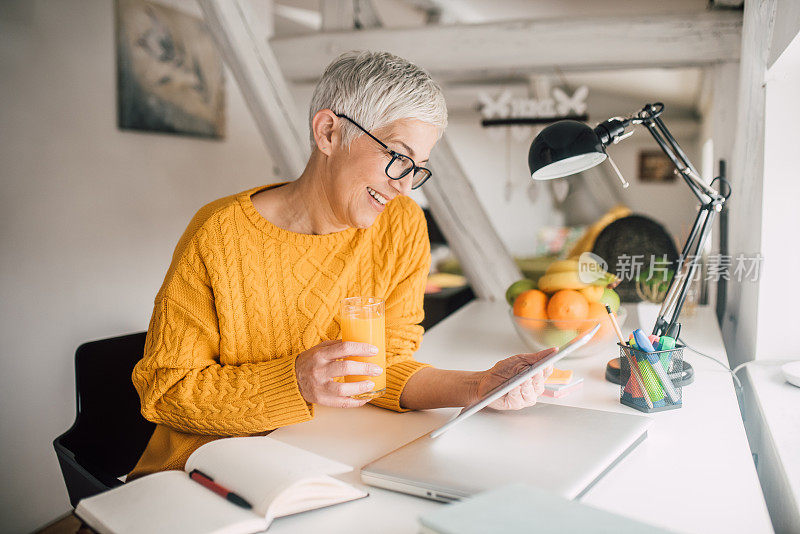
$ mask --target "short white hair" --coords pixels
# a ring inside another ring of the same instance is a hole
[[[312,150],[316,145],[312,124],[313,117],[319,110],[330,109],[336,113],[346,115],[371,132],[399,119],[415,119],[434,125],[438,129],[440,138],[447,125],[447,110],[445,100],[440,87],[423,68],[388,52],[352,51],[341,55],[331,62],[325,70],[314,91],[309,110],[309,127]],[[363,132],[344,118],[342,124],[342,147],[347,148]]]

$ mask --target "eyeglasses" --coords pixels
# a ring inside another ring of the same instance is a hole
[[[412,158],[389,149],[389,147],[352,119],[343,114],[335,113],[337,117],[346,119],[357,127],[378,143],[391,155],[391,159],[385,168],[385,172],[388,177],[394,180],[399,180],[413,172],[412,189],[416,189],[422,186],[425,181],[431,177],[432,173],[429,169],[422,167],[416,165]]]

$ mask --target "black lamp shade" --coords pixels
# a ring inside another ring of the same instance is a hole
[[[574,120],[561,120],[543,129],[536,137],[532,143],[529,151],[528,160],[531,177],[536,180],[548,180],[582,172],[604,161],[607,157],[604,146],[598,136],[592,128],[585,124]]]

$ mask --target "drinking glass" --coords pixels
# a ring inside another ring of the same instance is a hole
[[[366,343],[376,346],[379,351],[377,355],[370,357],[348,357],[344,359],[377,364],[384,370],[380,376],[349,375],[344,377],[345,382],[356,382],[366,380],[374,381],[375,386],[373,390],[353,397],[360,399],[371,399],[379,397],[384,394],[386,386],[385,324],[385,303],[383,299],[376,297],[352,297],[341,300],[341,320],[342,340]]]

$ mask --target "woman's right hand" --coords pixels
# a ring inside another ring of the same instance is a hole
[[[299,354],[295,363],[297,382],[301,394],[307,402],[342,408],[360,407],[370,399],[354,399],[352,396],[368,392],[374,388],[375,384],[369,380],[347,383],[334,381],[333,378],[351,375],[379,376],[384,370],[376,364],[341,359],[349,356],[370,357],[377,355],[377,348],[370,344],[337,340],[327,340]]]

